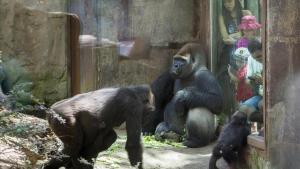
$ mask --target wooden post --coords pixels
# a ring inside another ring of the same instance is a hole
[[[80,93],[80,52],[79,43],[80,25],[79,18],[77,15],[73,14],[68,14],[69,28],[69,43],[70,47],[69,48],[70,52],[69,53],[70,57],[71,81],[71,94],[72,96]]]

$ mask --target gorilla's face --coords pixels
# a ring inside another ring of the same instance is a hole
[[[148,88],[144,88],[144,92],[139,92],[139,96],[144,106],[143,109],[142,124],[145,124],[146,122],[147,117],[152,116],[152,112],[153,114],[155,110],[155,99],[153,94],[150,88],[151,87],[146,87]]]
[[[133,87],[133,89],[139,98],[142,102],[144,106],[144,111],[148,112],[149,111],[154,111],[155,107],[154,101],[155,103],[154,96],[149,85],[139,85],[141,86],[137,86]]]
[[[173,61],[172,66],[170,72],[173,77],[177,78],[181,78],[188,77],[192,72],[192,65],[193,59],[191,59],[191,55],[188,53],[184,55],[176,55],[173,57]]]
[[[149,91],[146,97],[144,97],[143,101],[145,108],[145,110],[144,111],[148,113],[151,112],[153,112],[155,109],[155,100],[154,95],[149,87]]]
[[[147,97],[143,97],[143,100],[142,101],[144,105],[143,113],[142,118],[142,125],[145,126],[149,124],[149,119],[152,119],[150,118],[155,116],[153,116],[153,112],[154,114],[156,109],[155,106],[155,101],[153,93],[151,91],[150,89],[150,91],[147,95]]]
[[[143,109],[145,113],[156,110],[155,109],[155,100],[154,95],[149,85],[140,85],[138,86],[133,86],[129,87],[130,89],[134,91],[134,92],[138,98],[143,104]]]
[[[142,125],[146,125],[147,124],[147,120],[148,118],[154,116],[151,114],[155,112],[155,100],[154,95],[149,85],[138,85],[140,86],[135,86],[131,87],[132,91],[133,89],[136,95],[137,95],[139,100],[143,103],[142,121]]]

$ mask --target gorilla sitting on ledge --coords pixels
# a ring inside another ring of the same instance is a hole
[[[189,43],[182,47],[179,51],[173,58],[173,63],[169,72],[166,72],[160,76],[152,83],[151,88],[155,97],[155,102],[156,112],[147,117],[148,121],[143,127],[143,133],[151,133],[155,130],[156,138],[169,139],[170,133],[174,133],[180,136],[184,136],[184,128],[186,128],[187,136],[184,145],[188,147],[198,147],[208,145],[215,137],[215,121],[214,114],[218,114],[221,112],[223,103],[223,95],[219,84],[211,72],[206,68],[207,60],[200,45],[196,43]]]
[[[250,133],[250,127],[247,122],[247,117],[246,113],[245,113],[238,111],[233,114],[233,115],[231,120],[229,124],[227,124],[221,132],[221,133],[218,139],[217,144],[213,149],[212,155],[209,164],[209,169],[218,169],[216,165],[217,160],[222,157],[223,157],[226,162],[232,167],[234,168],[236,167],[232,166],[242,155],[243,148],[246,146],[247,142],[247,137]]]
[[[52,105],[47,114],[50,127],[53,131],[60,139],[64,143],[63,156],[51,159],[44,167],[46,169],[58,168],[62,166],[69,168],[75,168],[86,169],[93,168],[93,163],[92,159],[97,157],[98,153],[107,149],[115,142],[117,136],[113,128],[120,125],[125,121],[126,122],[127,138],[126,147],[131,165],[142,169],[142,146],[140,140],[143,114],[153,111],[153,96],[149,86],[136,86],[136,87],[114,88],[106,88],[95,91],[77,95],[71,98],[60,101]],[[80,162],[80,158],[85,159],[88,163]]]

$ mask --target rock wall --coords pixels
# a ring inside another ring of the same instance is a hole
[[[68,67],[68,50],[69,48],[68,43],[67,18],[65,14],[49,12],[46,11],[54,11],[56,7],[58,11],[66,8],[65,4],[60,1],[60,3],[52,1],[37,1],[32,0],[28,1],[12,0],[10,1],[0,1],[0,50],[3,51],[3,60],[9,61],[9,60],[14,59],[18,60],[19,65],[11,65],[14,66],[22,66],[34,84],[34,87],[33,91],[34,95],[48,103],[51,103],[59,99],[65,98],[69,95],[70,87],[70,79]]]
[[[99,38],[107,38],[113,41],[120,41],[126,39],[131,39],[137,37],[146,37],[150,38],[151,43],[159,45],[170,42],[184,42],[189,40],[193,37],[194,19],[194,4],[193,0],[150,0],[108,0],[72,0],[70,3],[70,12],[76,14],[80,17],[82,25],[82,34],[90,34]]]
[[[118,48],[115,46],[101,46],[97,47],[87,46],[81,46],[81,56],[80,71],[81,76],[80,80],[81,92],[85,92],[105,87],[116,86],[121,86],[141,84],[149,84],[162,72],[167,70],[169,66],[173,56],[178,49],[158,48],[152,48],[150,52],[148,57],[144,58],[134,59],[121,58],[118,54]]]
[[[193,39],[195,32],[195,9],[193,0],[166,0],[162,1],[156,0],[151,1],[145,0],[84,0],[13,0],[9,1],[5,0],[0,0],[0,50],[2,50],[6,60],[16,59],[24,69],[34,83],[34,93],[37,97],[50,103],[61,99],[70,96],[70,78],[71,74],[70,69],[69,33],[68,20],[67,16],[63,12],[67,11],[79,15],[81,22],[81,35],[92,35],[96,37],[96,45],[87,48],[81,45],[80,68],[80,78],[81,92],[88,91],[108,86],[119,86],[144,83],[149,83],[154,79],[163,71],[167,70],[173,54],[177,51],[180,46],[172,49],[168,46],[172,43],[181,43]],[[126,40],[133,40],[136,38],[147,39],[150,43],[150,50],[146,57],[126,59],[119,57],[118,49],[109,47],[107,48],[97,44],[102,38],[106,38],[115,42]]]
[[[193,37],[194,19],[194,11],[193,0],[163,0],[165,1],[157,0],[153,0],[149,1],[145,0],[133,0],[129,8],[129,31],[130,37],[149,37],[151,42],[154,44],[160,44],[170,42],[184,42],[189,40]]]
[[[101,87],[112,86],[120,86],[144,83],[150,83],[163,71],[167,71],[172,56],[181,46],[170,49],[170,43],[182,43],[192,40],[195,34],[195,8],[193,0],[163,0],[165,1],[154,0],[150,1],[146,0],[89,0],[87,1],[75,0],[70,1],[70,12],[75,13],[81,18],[81,35],[90,35],[94,36],[95,40],[91,46],[87,46],[81,45],[81,92],[93,90]],[[97,44],[104,38],[116,43],[125,40],[143,39],[150,42],[149,51],[146,55],[138,57],[124,59],[119,57],[118,49],[115,47],[104,47]]]
[[[300,155],[298,155],[300,152],[300,134],[299,136],[300,127],[299,123],[300,119],[299,113],[300,109],[299,100],[300,99],[299,94],[300,90],[299,86],[300,82],[300,59],[299,55],[300,51],[300,33],[299,29],[300,25],[300,9],[299,11],[300,1],[296,0],[273,0],[266,3],[266,20],[265,35],[266,42],[265,47],[266,51],[265,66],[265,73],[266,87],[265,91],[266,101],[265,107],[266,119],[266,134],[267,156],[270,163],[270,168],[274,169],[299,168]]]

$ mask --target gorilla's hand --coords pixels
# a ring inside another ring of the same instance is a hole
[[[174,109],[177,115],[182,116],[185,114],[186,109],[184,95],[185,95],[185,91],[181,90],[177,92],[174,99],[175,99],[174,102]]]

